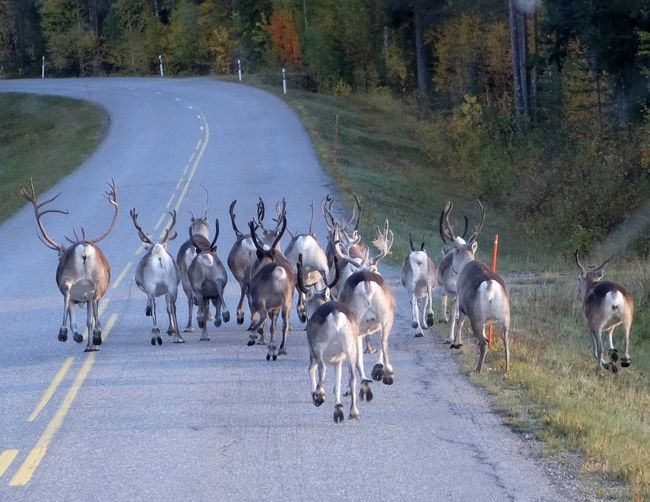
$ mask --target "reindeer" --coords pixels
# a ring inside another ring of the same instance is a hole
[[[485,324],[489,321],[498,321],[501,326],[501,333],[505,349],[505,373],[508,374],[510,357],[509,347],[510,311],[509,295],[507,287],[503,279],[497,274],[491,271],[487,265],[475,258],[477,244],[476,239],[485,219],[485,210],[481,203],[477,200],[481,213],[480,221],[469,239],[465,241],[454,234],[452,227],[449,222],[449,215],[452,206],[448,202],[443,211],[443,230],[446,237],[452,242],[453,250],[452,268],[458,273],[457,282],[457,297],[456,322],[460,321],[459,325],[454,334],[454,340],[450,348],[460,348],[462,344],[462,329],[465,318],[469,319],[474,334],[478,340],[479,350],[479,358],[475,372],[480,374],[488,349],[487,338],[485,332]]]
[[[333,216],[332,209],[333,200],[328,194],[323,201],[321,207],[328,232],[328,242],[326,253],[330,274],[333,272],[333,259],[335,255],[334,240],[346,256],[357,264],[353,265],[348,260],[342,265],[340,273],[341,277],[337,285],[332,288],[332,294],[334,298],[338,298],[340,291],[348,277],[352,275],[358,268],[369,264],[369,248],[361,239],[358,230],[362,207],[358,196],[354,193],[354,205],[351,218],[346,222],[339,221]],[[365,336],[365,353],[376,353],[370,341],[370,336]]]
[[[216,242],[219,235],[219,220],[216,218],[215,229],[215,235],[211,243],[201,235],[193,235],[191,227],[189,233],[191,242],[195,247],[197,253],[188,270],[188,276],[192,289],[192,293],[198,304],[198,314],[197,323],[202,330],[200,341],[208,341],[207,330],[207,323],[209,316],[209,308],[211,300],[216,309],[214,320],[215,326],[219,327],[222,322],[229,322],[230,316],[224,297],[224,291],[228,278],[225,267],[217,255],[217,249]]]
[[[447,308],[448,297],[452,296],[456,303],[456,286],[457,274],[452,267],[453,251],[452,243],[447,241],[443,231],[443,220],[444,210],[440,218],[439,230],[443,243],[442,253],[443,257],[438,265],[437,272],[437,284],[441,291],[442,308],[443,316],[439,322],[449,323],[449,316]],[[448,343],[453,343],[454,330],[455,326],[455,316],[452,316],[452,323]],[[461,237],[464,241],[468,228],[468,218],[464,215],[464,230]],[[453,206],[452,202],[448,202],[450,213]],[[454,303],[454,311],[458,307]]]
[[[373,396],[370,387],[370,382],[363,374],[363,359],[362,344],[357,321],[353,312],[342,303],[330,300],[329,288],[339,280],[338,260],[335,256],[335,266],[336,274],[334,280],[320,290],[316,284],[305,286],[304,279],[303,257],[299,254],[297,265],[297,279],[298,289],[306,296],[306,314],[308,318],[306,330],[310,353],[309,371],[312,391],[312,399],[315,406],[321,406],[325,399],[324,381],[326,370],[326,364],[334,364],[336,375],[334,392],[336,401],[334,416],[335,424],[343,421],[343,406],[341,402],[341,381],[343,360],[347,361],[351,402],[349,419],[359,419],[359,413],[356,403],[356,382],[355,365],[362,375],[360,398],[371,400]],[[318,380],[315,378],[318,369]]]
[[[157,323],[157,316],[155,298],[164,294],[169,322],[169,326],[167,330],[168,335],[174,335],[173,343],[185,343],[179,332],[176,313],[176,301],[178,293],[178,285],[180,281],[178,268],[167,248],[168,242],[176,238],[177,232],[171,233],[176,221],[176,211],[170,212],[172,220],[170,225],[165,229],[164,235],[159,243],[154,243],[149,236],[138,223],[136,209],[132,208],[130,214],[139,237],[145,247],[146,251],[136,267],[135,274],[136,286],[147,295],[147,306],[145,310],[145,316],[152,316],[153,322],[151,345],[162,345],[162,340]]]
[[[621,367],[629,367],[631,360],[629,353],[629,338],[631,326],[633,320],[634,298],[630,291],[617,282],[603,281],[604,267],[613,257],[613,255],[597,267],[592,265],[583,266],[578,257],[578,250],[575,250],[575,261],[581,272],[578,277],[579,285],[579,292],[583,301],[582,309],[584,318],[592,335],[593,351],[597,363],[596,372],[600,372],[601,366],[617,374],[618,351],[613,346],[613,332],[617,326],[622,325],[624,330],[624,354],[621,360]],[[610,363],[603,359],[603,349],[602,336],[606,332],[608,336]]]
[[[401,269],[401,283],[407,291],[409,295],[412,311],[412,326],[416,331],[416,337],[422,337],[423,333],[422,326],[433,327],[434,315],[432,305],[432,292],[436,285],[436,266],[424,249],[426,243],[422,242],[420,249],[416,250],[414,246],[412,237],[409,233],[409,240],[411,251],[405,259]],[[422,303],[422,307],[420,310],[420,303]]]
[[[87,321],[88,339],[85,351],[97,351],[102,343],[102,332],[99,316],[99,302],[107,290],[110,282],[110,264],[102,250],[96,245],[111,233],[117,220],[119,208],[114,180],[107,184],[109,188],[104,195],[114,210],[113,218],[107,230],[95,239],[86,239],[85,230],[81,228],[81,239],[74,230],[74,240],[66,237],[71,246],[66,247],[58,243],[48,234],[41,219],[45,214],[52,213],[69,214],[66,210],[50,209],[43,210],[43,207],[53,202],[60,194],[40,203],[30,178],[31,194],[23,187],[20,194],[33,204],[38,230],[37,237],[49,248],[58,252],[59,259],[56,274],[56,282],[64,298],[64,308],[63,319],[58,336],[58,341],[65,342],[68,337],[68,326],[72,331],[74,340],[78,343],[83,342],[83,336],[79,332],[76,325],[74,306],[86,303],[87,310]]]
[[[342,252],[336,240],[334,246],[337,257],[359,269],[348,277],[341,290],[337,300],[347,306],[356,315],[361,337],[379,331],[381,340],[378,359],[371,373],[373,379],[391,385],[394,380],[394,371],[389,359],[388,342],[392,329],[395,313],[395,298],[392,290],[383,278],[376,272],[378,263],[389,254],[394,240],[392,231],[388,227],[387,219],[383,234],[377,226],[376,232],[377,236],[373,243],[381,252],[374,258],[366,260],[365,265],[360,265],[349,256]]]
[[[305,275],[302,279],[307,287],[311,286],[323,281],[327,281],[328,268],[328,261],[325,252],[315,236],[310,225],[309,232],[292,236],[291,240],[285,249],[284,255],[289,263],[293,264],[298,262],[298,257],[302,255],[302,268]],[[305,296],[301,289],[298,289],[299,296],[297,304],[297,310],[298,316],[301,322],[306,322],[307,318],[306,313]],[[294,273],[297,273],[297,267],[294,267]],[[312,218],[313,216],[313,204],[312,206]]]
[[[231,202],[229,210],[232,227],[235,233],[236,240],[229,253],[227,261],[230,270],[240,286],[240,297],[237,308],[237,324],[244,324],[244,313],[243,304],[245,297],[250,302],[250,283],[257,260],[257,250],[250,234],[243,234],[236,225],[234,208],[237,201],[236,199]],[[266,229],[263,223],[265,208],[263,201],[260,197],[257,207],[257,218],[255,222],[256,226],[262,230],[261,240],[266,246],[274,242],[280,229],[282,216],[286,213],[286,204],[284,200],[276,205],[278,215],[276,229]],[[264,343],[263,334],[259,341],[260,345]]]
[[[256,249],[257,263],[256,270],[250,282],[250,295],[251,323],[247,330],[253,332],[262,329],[266,319],[270,317],[270,338],[266,358],[268,362],[271,358],[276,361],[278,355],[287,355],[285,346],[289,325],[289,318],[296,281],[292,266],[276,248],[286,228],[286,214],[281,217],[281,226],[279,234],[268,249],[262,245],[257,237],[254,222],[249,222],[250,234]],[[276,330],[278,315],[282,317],[283,325],[282,340],[278,350],[274,343],[274,337]],[[256,334],[250,334],[248,345],[254,345],[256,341]]]
[[[196,300],[193,297],[192,287],[189,280],[188,273],[189,267],[196,256],[196,248],[189,238],[181,246],[176,257],[176,262],[179,271],[182,287],[187,299],[188,309],[188,320],[183,332],[194,332],[193,321],[193,311]],[[187,209],[191,217],[191,227],[190,231],[192,235],[201,236],[209,243],[208,199],[208,194],[207,189],[201,185],[206,195],[205,207],[203,216],[196,217],[192,211],[189,203],[189,199],[186,198]]]

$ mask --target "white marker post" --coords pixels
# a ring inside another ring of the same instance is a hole
[[[238,59],[238,75],[239,81],[242,81],[242,76],[241,61],[242,60]]]
[[[286,68],[282,68],[283,84],[283,92],[285,96],[287,93],[286,73]]]
[[[163,77],[164,77],[164,72],[163,68],[162,55],[159,55],[159,60],[160,76]]]
[[[45,77],[45,58],[46,57],[42,56],[42,65],[41,78],[44,79]]]

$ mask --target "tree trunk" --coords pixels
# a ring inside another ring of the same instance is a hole
[[[418,90],[428,96],[429,84],[429,80],[426,55],[424,45],[424,25],[422,17],[421,8],[417,5],[414,9],[414,25],[415,37],[416,59],[416,65],[418,86]]]
[[[530,81],[528,69],[528,55],[527,24],[526,15],[518,10],[514,4],[514,0],[509,0],[509,22],[512,56],[513,83],[515,112],[520,133],[523,133],[525,123],[529,122],[531,114],[530,87]]]

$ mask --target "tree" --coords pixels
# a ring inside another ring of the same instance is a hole
[[[40,0],[41,25],[47,45],[48,52],[51,56],[55,67],[63,73],[71,73],[82,76],[89,74],[92,70],[96,70],[96,66],[99,46],[97,37],[90,29],[87,6],[80,0]]]
[[[198,6],[190,0],[179,0],[171,15],[165,39],[165,52],[167,55],[167,66],[172,73],[184,73],[196,70],[198,66],[197,55],[199,52],[199,42],[197,28],[199,13]]]
[[[291,67],[301,67],[301,50],[296,25],[294,21],[292,13],[286,9],[274,10],[267,28],[266,28],[271,40],[273,53],[275,53],[283,65]]]

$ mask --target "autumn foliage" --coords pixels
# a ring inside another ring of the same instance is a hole
[[[274,53],[284,65],[296,68],[302,66],[301,57],[301,49],[297,29],[292,14],[285,9],[275,10],[271,17],[266,29],[272,43],[272,49]]]

